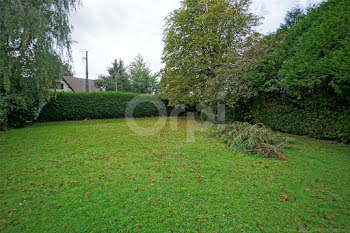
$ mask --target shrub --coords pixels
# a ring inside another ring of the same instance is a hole
[[[347,143],[350,141],[350,115],[346,113],[350,106],[345,100],[336,99],[333,95],[319,94],[315,94],[299,99],[284,95],[271,95],[262,97],[256,100],[252,110],[253,121],[257,123],[262,123],[276,130],[301,135],[306,135],[320,139],[329,139],[341,141]]]
[[[133,117],[149,117],[163,115],[167,115],[171,109],[167,107],[167,101],[161,100],[157,97],[152,95],[141,95],[133,93],[117,92],[99,92],[95,93],[57,93],[57,96],[50,101],[43,109],[38,118],[39,121],[54,121],[73,120],[96,119],[121,118],[126,116],[125,113],[128,104],[134,108]],[[159,112],[157,107],[158,107],[164,111]]]
[[[7,125],[7,106],[6,101],[4,96],[0,95],[0,130],[2,130],[6,129]]]
[[[226,106],[223,112],[220,114],[219,113],[215,113],[211,108],[202,108],[200,114],[201,120],[203,121],[207,121],[221,124],[226,122],[231,123],[236,121],[240,121],[242,122],[244,121],[251,122],[251,110],[252,102],[251,100],[248,100],[244,101],[238,101],[236,105],[233,107]],[[223,117],[223,113],[224,112],[225,115]]]
[[[282,148],[286,147],[288,142],[286,138],[281,135],[272,132],[272,130],[261,124],[252,125],[248,123],[244,122],[235,122],[228,125],[220,125],[211,133],[216,137],[223,141],[228,147],[231,151],[245,153],[249,153],[259,155],[265,157],[273,157],[281,159],[285,159],[288,157],[280,151]]]

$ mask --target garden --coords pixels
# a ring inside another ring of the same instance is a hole
[[[164,18],[161,62],[163,67],[156,72],[152,71],[143,56],[139,55],[127,66],[122,59],[115,59],[104,74],[100,73],[94,80],[89,80],[88,51],[85,51],[85,80],[73,77],[71,48],[73,44],[70,16],[81,4],[80,0],[6,1],[0,3],[0,66],[0,231],[11,232],[345,232],[350,230],[350,13],[349,0],[327,0],[305,7],[296,6],[288,12],[278,28],[268,33],[262,33],[259,28],[263,21],[252,9],[253,0],[184,0]],[[107,43],[115,30],[114,23],[106,35],[107,41],[92,40],[96,46]],[[144,26],[153,38],[155,30]],[[93,57],[96,63],[107,60]],[[115,5],[113,9],[125,9]]]
[[[224,144],[208,134],[208,129],[199,122],[180,117],[177,121],[177,127],[171,127],[171,117],[159,133],[146,137],[138,135],[129,128],[125,119],[38,123],[25,128],[0,133],[1,188],[0,219],[1,229],[6,232],[57,232],[180,232],[184,231],[199,232],[217,231],[224,232],[346,232],[349,226],[350,214],[350,150],[349,146],[333,142],[316,140],[306,137],[286,135],[291,141],[291,146],[283,152],[290,157],[286,159],[265,158],[230,151]],[[157,118],[143,118],[135,120],[138,125],[146,129],[153,126],[158,120]],[[195,128],[194,141],[187,142],[188,127]]]

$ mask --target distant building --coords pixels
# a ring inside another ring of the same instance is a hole
[[[69,76],[64,76],[61,81],[57,86],[56,91],[71,92],[75,92],[79,93],[86,92],[85,87],[85,82],[86,80],[81,78],[77,78]],[[99,88],[95,87],[95,80],[89,80],[89,92],[100,92],[101,90]]]

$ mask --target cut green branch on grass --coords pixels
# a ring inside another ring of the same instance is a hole
[[[286,159],[288,156],[283,153],[282,149],[287,147],[289,143],[288,138],[274,132],[269,128],[261,124],[252,125],[248,123],[244,122],[235,122],[232,124],[224,125],[220,125],[212,131],[212,135],[218,138],[223,141],[227,145],[230,150],[236,152],[249,153],[263,156],[266,158],[270,157],[274,157],[280,159]]]

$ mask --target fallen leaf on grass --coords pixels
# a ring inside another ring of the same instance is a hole
[[[160,201],[156,202],[152,203],[157,206],[162,202]]]
[[[15,212],[18,210],[16,209],[12,209],[8,211],[9,215],[9,217],[11,217],[14,211]]]
[[[258,222],[257,227],[262,231],[264,231],[264,229]]]
[[[283,194],[282,195],[282,199],[283,197],[284,201],[288,201],[289,197]]]
[[[6,226],[6,219],[5,221],[4,219],[0,221],[2,223],[0,227],[0,231],[4,229]]]

